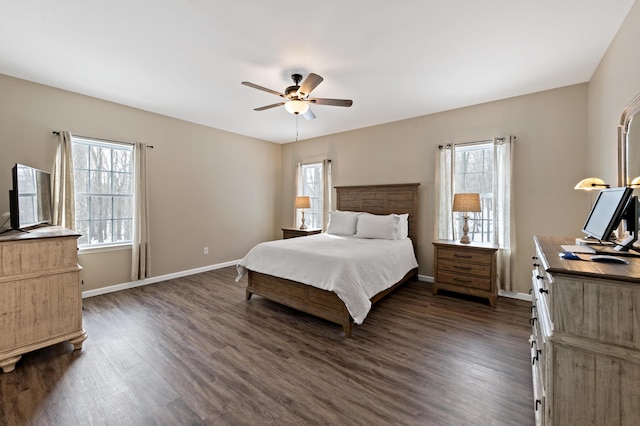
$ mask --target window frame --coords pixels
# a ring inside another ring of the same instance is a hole
[[[79,136],[71,136],[74,173],[75,202],[74,207],[76,213],[75,224],[76,230],[84,235],[78,239],[78,248],[83,251],[107,251],[131,246],[133,241],[134,206],[135,198],[135,175],[134,148],[132,144]],[[92,234],[92,224],[99,220],[108,221],[109,239],[101,242],[91,242]],[[92,148],[110,149],[108,170],[92,164],[91,152]],[[92,197],[108,198],[108,202],[110,213],[99,219],[93,217],[94,211],[92,207]],[[109,177],[109,191],[95,191],[91,189],[92,173],[98,174],[107,173]],[[116,171],[114,160],[114,151],[124,151],[128,157],[127,167]],[[88,146],[89,152],[86,158],[86,167],[78,167],[77,146]],[[124,200],[125,204],[129,204],[127,215],[117,217],[115,204],[117,199]],[[113,187],[117,180],[113,177],[118,177],[127,181],[126,186],[130,189],[126,192],[116,191]],[[87,183],[87,190],[79,190],[78,172],[84,171],[88,174]],[[79,214],[79,199],[85,196],[89,198],[86,214]],[[124,233],[125,239],[114,239],[118,227],[114,226],[115,221],[121,222],[121,226],[125,228]],[[82,242],[86,234],[87,242]],[[87,222],[87,227],[81,224]]]
[[[311,209],[305,209],[305,224],[310,228],[322,229],[324,220],[323,203],[325,190],[323,181],[324,165],[324,161],[312,161],[314,162],[301,163],[299,180],[298,185],[298,192],[297,196],[310,196]],[[319,194],[312,194],[307,191],[308,182],[305,178],[305,170],[311,168],[318,170],[315,174],[317,181],[315,186],[319,187]],[[301,219],[301,209],[296,209],[296,223],[300,223]]]
[[[494,190],[493,186],[494,176],[494,162],[495,148],[492,140],[478,142],[460,143],[453,145],[452,184],[452,193],[463,193],[468,192],[480,194],[482,212],[469,212],[469,237],[472,242],[494,242],[496,229],[494,223],[493,206]],[[462,227],[464,212],[452,212],[454,225],[453,230],[455,237]],[[473,169],[469,156],[477,151],[482,151],[482,167]],[[468,179],[468,177],[482,175],[482,181],[478,187],[478,179]],[[460,164],[458,159],[459,155],[467,157]],[[459,172],[462,164],[464,171]]]

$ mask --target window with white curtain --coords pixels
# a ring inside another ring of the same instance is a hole
[[[305,222],[309,228],[322,228],[323,221],[322,216],[322,201],[323,187],[322,183],[323,165],[321,161],[316,163],[302,164],[301,173],[301,193],[297,195],[309,196],[311,208],[305,210]]]
[[[439,155],[436,167],[436,185],[437,197],[435,227],[435,235],[437,239],[450,240],[460,240],[462,224],[462,213],[452,212],[453,195],[457,193],[479,193],[481,200],[481,212],[469,212],[469,237],[472,242],[490,242],[499,244],[498,259],[498,276],[499,288],[510,291],[517,277],[513,253],[515,246],[515,218],[513,213],[512,190],[511,180],[512,174],[513,143],[515,136],[477,142],[452,144],[439,147]]]
[[[305,210],[305,224],[310,228],[319,228],[324,229],[327,223],[329,207],[331,203],[330,197],[331,191],[331,160],[322,160],[324,161],[305,163],[299,163],[297,166],[296,196],[309,196],[311,207]],[[301,220],[301,211],[296,208],[295,223],[298,224]]]
[[[117,244],[132,243],[135,181],[133,154],[133,145],[114,143],[79,137],[72,137],[72,150],[75,190],[75,226],[77,231],[82,234],[78,242],[79,247],[84,248]]]

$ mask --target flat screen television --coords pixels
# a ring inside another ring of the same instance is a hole
[[[22,229],[43,224],[52,224],[52,215],[51,178],[50,173],[17,163],[12,170],[12,174],[13,188],[10,192],[10,213],[11,227],[14,229]]]
[[[603,242],[609,242],[612,238],[613,231],[619,226],[631,201],[633,190],[627,187],[620,187],[618,188],[610,188],[601,190],[590,212],[582,230],[588,237],[594,238]],[[637,224],[637,216],[635,220]]]

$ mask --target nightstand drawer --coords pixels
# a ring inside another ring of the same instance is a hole
[[[465,274],[483,277],[490,278],[492,272],[491,267],[491,263],[484,263],[486,264],[478,263],[462,262],[459,260],[447,260],[439,259],[439,270],[446,272],[452,272],[458,274]]]
[[[466,287],[467,288],[473,288],[483,290],[490,291],[492,282],[490,276],[485,278],[451,272],[437,271],[437,282],[440,283]]]
[[[491,265],[492,261],[492,253],[474,251],[472,250],[451,249],[441,248],[438,251],[438,261],[446,259],[450,260],[454,260],[458,262],[467,262],[482,263],[487,265]]]

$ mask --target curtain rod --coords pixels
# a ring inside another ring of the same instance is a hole
[[[455,143],[455,146],[456,145],[466,145],[481,144],[486,143],[493,142],[494,139],[489,139],[485,140],[480,140],[476,141],[464,142]],[[454,143],[450,143],[452,144],[441,145],[437,146],[441,149],[445,148],[446,147],[451,147]],[[495,140],[502,142],[506,140],[506,138],[505,137],[501,137],[499,138],[495,138]],[[513,138],[515,141],[515,136]]]
[[[128,145],[135,145],[133,144],[135,143],[112,140],[98,138],[86,136],[78,135],[74,135],[80,138],[89,139],[104,142],[121,144]],[[56,135],[60,135],[60,131],[52,131],[52,134]],[[154,146],[152,145],[147,145],[147,148],[154,148]]]

